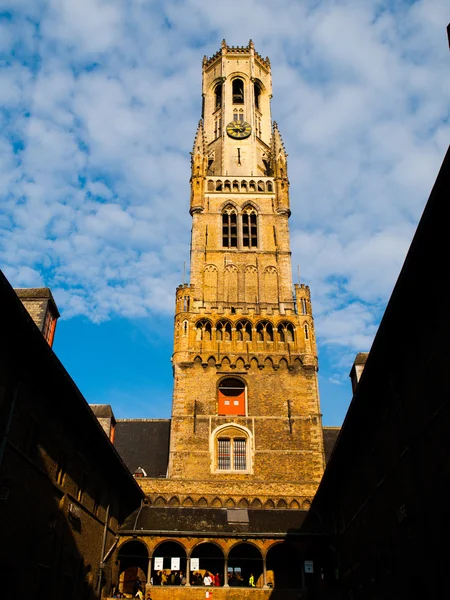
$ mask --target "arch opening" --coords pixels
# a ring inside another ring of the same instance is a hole
[[[153,585],[171,585],[173,586],[182,585],[183,579],[186,575],[186,552],[183,546],[177,542],[173,541],[162,542],[153,552],[152,577],[152,581]]]
[[[195,547],[191,555],[191,568],[190,581],[191,585],[204,585],[204,578],[207,573],[213,576],[212,586],[218,587],[224,585],[224,568],[225,562],[222,550],[215,544],[208,542],[204,542]],[[193,566],[198,567],[193,570]]]
[[[222,104],[222,83],[218,83],[214,89],[215,106],[215,110],[221,108]]]
[[[254,93],[255,103],[255,107],[259,110],[261,109],[260,104],[261,90],[262,92],[261,87],[258,82],[255,82],[254,85]]]
[[[143,592],[143,587],[146,583],[149,557],[147,548],[141,541],[131,541],[125,543],[120,549],[118,553],[119,571],[119,578],[118,585],[119,591],[125,594],[130,594],[135,595],[140,588]]]
[[[268,551],[266,559],[266,570],[267,584],[272,587],[279,589],[296,589],[301,588],[301,576],[299,578],[298,567],[301,563],[301,558],[297,549],[291,544],[284,542],[282,543],[273,545]]]
[[[263,560],[260,552],[256,547],[251,544],[245,543],[240,543],[233,547],[230,552],[228,558],[228,563],[227,576],[229,586],[244,587],[263,587]]]

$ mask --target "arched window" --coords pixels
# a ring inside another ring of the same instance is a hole
[[[215,110],[221,108],[222,104],[222,84],[218,83],[220,84],[217,84],[214,90],[215,102]]]
[[[231,424],[218,428],[212,438],[214,451],[213,463],[215,471],[242,472],[247,472],[251,470],[251,440],[249,432],[246,428]]]
[[[250,323],[245,321],[237,324],[236,328],[236,332],[237,340],[240,341],[251,341],[252,337],[252,328]]]
[[[148,551],[145,545],[139,541],[128,541],[120,549],[118,554],[119,572],[119,588],[122,593],[133,594],[137,583],[139,581],[145,584],[148,570]]]
[[[265,340],[265,341],[272,342],[273,340],[273,328],[271,323],[267,321],[262,321],[257,324],[256,329],[256,337],[257,341],[261,342]]]
[[[286,327],[286,337],[288,342],[293,342],[294,340],[294,333],[293,326],[290,324],[289,323]]]
[[[294,342],[294,329],[292,324],[284,322],[279,324],[277,329],[278,333],[278,338],[279,342]]]
[[[222,225],[223,247],[231,248],[232,247],[237,247],[237,215],[236,211],[233,206],[228,206],[223,210],[222,215]]]
[[[233,80],[232,85],[232,90],[233,104],[243,104],[244,102],[244,83],[242,79],[238,78],[237,78]]]
[[[231,341],[231,324],[228,322],[221,321],[217,323],[216,328],[216,340],[219,341]]]
[[[252,247],[257,247],[258,243],[257,218],[256,210],[250,206],[243,209],[242,220],[243,246],[248,248]]]
[[[203,320],[196,322],[196,340],[199,341],[205,340],[206,341],[210,341],[211,339],[211,325],[209,321]]]
[[[259,323],[256,328],[256,338],[257,342],[263,342],[264,338],[264,328],[262,324],[260,323]]]
[[[308,340],[309,338],[309,329],[307,324],[304,325],[305,339]]]
[[[246,415],[245,385],[244,382],[236,378],[225,378],[219,383],[218,390],[218,415]]]
[[[260,104],[261,88],[259,84],[260,83],[255,82],[254,85],[254,92],[255,102],[255,106],[259,111],[261,108]]]

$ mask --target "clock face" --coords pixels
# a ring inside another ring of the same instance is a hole
[[[249,137],[251,133],[251,125],[244,121],[231,121],[226,127],[227,134],[231,137],[237,139],[241,139]]]

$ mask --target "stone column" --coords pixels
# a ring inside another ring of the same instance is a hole
[[[187,557],[186,562],[186,587],[190,587],[190,557]]]
[[[228,558],[226,555],[224,562],[224,587],[229,587],[228,582]]]
[[[264,554],[263,559],[263,588],[267,588],[267,580],[266,561],[266,557]]]
[[[152,565],[152,559],[151,556],[148,560],[147,579],[147,584],[150,585],[151,585],[151,581]]]

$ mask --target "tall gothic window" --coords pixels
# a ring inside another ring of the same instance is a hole
[[[230,248],[237,247],[237,215],[236,211],[233,207],[227,206],[224,210],[222,214],[222,227],[223,247]]]
[[[237,78],[233,80],[232,85],[232,92],[233,104],[243,104],[244,102],[244,83],[242,79]]]
[[[261,88],[260,86],[256,81],[254,85],[254,90],[255,106],[259,111],[261,107],[260,104]]]
[[[252,207],[247,207],[243,209],[242,220],[243,247],[257,247],[258,243],[257,220],[257,215],[256,210]]]
[[[215,110],[221,108],[222,104],[222,84],[217,84],[214,90],[215,102]]]

